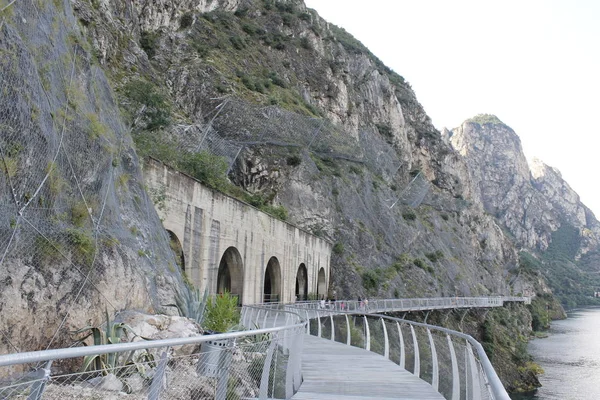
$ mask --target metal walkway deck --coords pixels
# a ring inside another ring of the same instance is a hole
[[[292,398],[296,400],[306,400],[311,399],[330,400],[337,399],[341,400],[382,399],[411,399],[434,400],[444,399],[429,384],[380,355],[358,348],[312,336],[306,335],[304,339],[304,347],[302,355],[302,368],[304,380],[299,390]]]

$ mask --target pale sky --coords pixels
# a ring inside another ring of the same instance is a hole
[[[387,65],[406,79],[438,129],[457,127],[462,121],[480,113],[495,114],[520,136],[526,155],[539,158],[547,164],[557,168],[586,205],[600,218],[600,178],[596,175],[600,167],[600,130],[596,121],[600,113],[600,0],[351,0],[305,0],[308,7],[316,9],[323,18],[344,28],[364,44]]]

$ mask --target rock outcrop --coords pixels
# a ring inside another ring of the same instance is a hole
[[[177,312],[163,304],[174,304],[174,296],[183,281],[170,249],[167,236],[144,189],[137,157],[128,129],[123,123],[110,85],[103,71],[93,60],[92,50],[78,28],[78,23],[68,2],[25,2],[13,3],[0,17],[0,272],[0,352],[7,353],[71,345],[70,332],[87,325],[102,323],[105,310],[137,309],[155,312]]]
[[[494,116],[481,115],[464,122],[461,126],[451,131],[444,131],[444,137],[465,159],[469,167],[469,174],[473,183],[479,190],[477,195],[481,200],[486,211],[496,217],[514,236],[517,243],[529,249],[542,251],[547,250],[552,241],[552,234],[562,226],[568,225],[576,228],[586,243],[577,250],[576,259],[598,245],[599,232],[598,222],[591,211],[581,203],[579,197],[562,178],[559,171],[544,164],[539,160],[533,160],[530,167],[524,155],[519,138],[514,131]]]

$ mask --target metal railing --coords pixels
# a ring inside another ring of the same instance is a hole
[[[220,334],[161,340],[142,340],[134,342],[97,346],[89,346],[5,355],[0,356],[0,398],[29,400],[77,398],[81,400],[117,398],[120,392],[128,393],[127,399],[203,399],[282,398],[289,399],[299,388],[301,381],[301,354],[307,322],[297,314],[287,311],[246,306],[242,308],[241,320],[244,325],[255,329]],[[99,367],[81,373],[81,366],[88,362]]]
[[[431,384],[433,388],[449,400],[511,400],[489,360],[481,344],[469,335],[441,327],[381,315],[355,312],[343,312],[318,308],[309,308],[289,304],[286,309],[304,313],[308,320],[307,333],[326,339],[362,348],[368,351],[375,352],[392,361],[421,379]]]
[[[507,302],[522,302],[529,305],[532,300],[528,297],[517,297],[495,296],[493,297],[453,297],[431,298],[395,299],[366,299],[362,300],[314,301],[309,301],[297,302],[293,304],[295,308],[310,309],[322,309],[333,310],[343,312],[367,312],[378,313],[382,312],[423,311],[441,309],[502,307]]]

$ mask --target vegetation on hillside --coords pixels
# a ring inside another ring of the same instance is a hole
[[[495,125],[496,124],[500,124],[504,125],[504,124],[497,116],[490,114],[479,114],[467,120],[466,122],[476,123],[480,125],[491,124]]]

